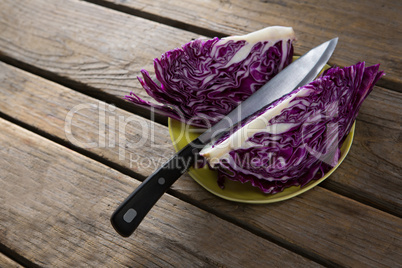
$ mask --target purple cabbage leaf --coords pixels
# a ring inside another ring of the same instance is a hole
[[[139,106],[146,108],[194,126],[209,128],[257,90],[291,62],[293,54],[293,42],[295,38],[293,28],[276,26],[267,28],[242,36],[233,36],[220,39],[216,38],[208,40],[198,39],[163,54],[160,58],[154,59],[154,66],[157,82],[152,79],[148,71],[141,70],[142,78],[138,78],[146,93],[159,103],[153,103],[142,99],[132,92],[125,98]]]
[[[210,166],[218,171],[218,183],[223,189],[225,178],[244,183],[249,182],[266,193],[272,194],[283,191],[287,187],[298,185],[303,186],[313,180],[319,179],[334,166],[338,163],[342,142],[351,129],[362,103],[371,91],[374,85],[384,73],[379,70],[379,65],[365,67],[364,61],[352,66],[343,68],[334,67],[327,70],[318,78],[312,82],[293,91],[257,113],[229,134],[202,150],[200,154],[206,158]]]

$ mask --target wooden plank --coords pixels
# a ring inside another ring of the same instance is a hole
[[[183,192],[190,191],[193,198],[200,201],[203,205],[222,215],[235,218],[237,222],[259,232],[268,233],[274,239],[283,243],[289,243],[294,246],[308,249],[319,256],[331,261],[330,266],[351,267],[396,267],[400,265],[402,258],[400,249],[402,245],[402,223],[400,218],[392,217],[392,221],[385,223],[379,223],[388,218],[389,214],[383,213],[349,199],[326,190],[320,187],[316,187],[308,192],[295,198],[282,202],[262,206],[233,203],[216,198],[202,189],[194,190],[192,186],[180,184],[176,187],[189,187],[177,189]],[[383,244],[374,250],[373,246],[377,247],[376,243]],[[386,234],[379,235],[380,230]]]
[[[174,0],[154,1],[150,2],[146,0],[90,0],[90,1],[133,14],[164,22],[168,20],[174,25],[180,23],[186,28],[202,32],[206,29],[205,33],[211,35],[210,31],[219,32],[222,36],[244,34],[272,25],[281,25],[293,27],[298,37],[296,48],[296,53],[304,53],[318,44],[338,35],[340,41],[331,62],[340,66],[352,65],[360,61],[365,61],[369,64],[381,63],[388,75],[380,83],[384,86],[388,86],[401,92],[402,74],[402,64],[399,53],[387,53],[399,51],[402,40],[402,6],[400,1],[372,1],[360,0],[351,2],[346,0],[318,1],[320,0],[308,1],[287,0],[283,1],[250,1],[246,4],[243,0],[218,1],[190,0]]]
[[[402,94],[397,92],[378,87],[376,87],[363,104],[357,119],[356,126],[356,133],[352,148],[348,156],[346,161],[342,164],[342,168],[332,175],[330,180],[326,180],[323,184],[327,188],[372,204],[377,207],[385,209],[402,217],[402,201],[401,197],[402,189],[402,127],[401,123],[402,117]]]
[[[6,256],[0,253],[0,267],[9,268],[19,268],[24,267],[22,266],[13,260]]]
[[[131,238],[127,239],[118,236],[111,227],[109,220],[110,215],[120,200],[140,183],[104,165],[87,158],[0,118],[0,194],[2,203],[0,217],[0,242],[39,266],[58,267],[136,267],[140,266],[149,267],[201,267],[210,266],[229,267],[250,265],[256,267],[262,267],[268,263],[275,266],[318,266],[317,264],[202,210],[168,195],[164,196]]]
[[[377,267],[377,261],[387,257],[384,263],[391,265],[400,261],[397,249],[401,242],[400,229],[402,222],[398,218],[361,204],[319,187],[295,199],[271,205],[257,206],[226,202],[211,195],[185,175],[172,188],[174,193],[199,206],[231,220],[272,239],[296,248],[317,259],[326,260],[330,263],[351,266],[361,263]],[[95,112],[89,108],[77,111],[72,122],[74,136],[78,139],[87,142],[99,141],[99,117],[97,110],[104,110],[109,123],[111,118],[133,118],[145,121],[118,108],[112,109],[106,104],[5,64],[1,64],[0,96],[3,101],[0,111],[18,120],[68,142],[64,131],[66,115],[75,107],[83,104],[95,107]],[[150,139],[140,148],[116,144],[110,147],[107,139],[106,146],[99,148],[87,148],[88,151],[101,156],[107,160],[120,166],[135,170],[141,176],[148,176],[160,162],[171,156],[173,149],[169,142],[167,127],[148,122],[148,131],[144,134],[134,121],[124,128],[129,139],[153,133],[156,146],[152,146]],[[400,183],[392,188],[378,188],[377,191],[390,194],[381,197],[383,201],[395,211],[401,208],[398,197]],[[348,163],[361,162],[357,172],[362,172],[367,168],[364,164],[364,159],[371,158],[369,154],[362,156],[358,154],[351,154],[337,172],[347,173]],[[391,113],[378,113],[378,120],[384,117],[389,124],[389,131],[393,131],[392,117],[399,114],[397,108]],[[113,128],[109,125],[105,127],[105,138],[116,130],[113,136],[118,136],[119,127]],[[383,178],[391,183],[399,180],[391,173]],[[377,138],[386,146],[389,133]],[[369,180],[360,182],[366,187],[358,187],[362,192],[370,184]],[[357,126],[367,124],[372,128],[380,127],[360,120]],[[398,99],[398,93],[387,90],[392,98]],[[119,159],[119,151],[122,147],[126,157]],[[378,173],[370,175],[373,181],[378,180]],[[342,179],[334,174],[328,180]],[[355,174],[352,180],[360,180],[359,174]],[[359,126],[356,135],[356,141],[359,141]],[[353,152],[360,143],[355,143],[352,148]],[[379,105],[373,98],[372,105]],[[378,166],[385,165],[389,162],[385,161]],[[389,141],[392,147],[396,141]],[[386,253],[382,250],[386,248],[390,250]],[[359,161],[350,158],[359,157]],[[350,251],[356,253],[350,257]],[[382,91],[380,87],[375,91]],[[129,157],[132,153],[136,157]],[[153,149],[144,153],[149,148]],[[395,191],[393,195],[388,193]],[[396,204],[394,209],[392,204]]]
[[[0,58],[9,61],[19,61],[32,67],[37,72],[77,87],[89,93],[100,96],[104,94],[113,99],[120,99],[133,90],[147,100],[152,100],[144,91],[136,78],[140,73],[140,68],[153,69],[153,58],[158,57],[164,52],[198,37],[198,35],[160,24],[76,0],[58,0],[49,2],[44,0],[28,1],[7,1],[2,1],[2,7],[0,11],[0,28],[2,32],[0,39]]]

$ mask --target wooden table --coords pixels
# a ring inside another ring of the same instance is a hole
[[[337,266],[354,267],[402,267],[402,175],[402,108],[402,26],[400,1],[338,0],[334,1],[170,0],[94,0],[90,1],[68,0],[0,0],[0,13],[0,263],[1,267],[39,266],[52,267],[295,267]],[[151,101],[136,79],[141,68],[152,70],[152,59],[199,36],[213,37],[247,33],[272,25],[292,26],[298,38],[294,52],[300,55],[326,40],[339,36],[339,45],[329,63],[344,66],[366,60],[367,64],[379,63],[387,75],[380,80],[364,104],[357,119],[355,138],[350,153],[340,168],[323,183],[298,197],[274,204],[254,205],[226,201],[211,194],[185,175],[165,194],[130,238],[122,238],[112,228],[109,221],[111,213],[130,192],[174,151],[169,138],[166,118],[155,117],[122,99],[130,90]]]

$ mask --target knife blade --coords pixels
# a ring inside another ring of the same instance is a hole
[[[194,140],[181,150],[140,184],[119,206],[114,212],[111,217],[111,223],[114,228],[121,236],[126,237],[130,236],[135,230],[149,211],[167,190],[195,161],[198,154],[204,146],[221,135],[229,130],[244,119],[289,93],[301,86],[311,82],[319,73],[331,56],[337,44],[338,38],[334,38],[314,48],[289,65],[237,107],[221,120]]]

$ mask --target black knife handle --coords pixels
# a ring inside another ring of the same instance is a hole
[[[148,212],[173,183],[190,167],[194,164],[196,158],[199,152],[203,148],[203,144],[200,140],[195,139],[176,154],[168,161],[145,180],[125,199],[115,211],[111,217],[111,222],[113,227],[121,236],[126,237],[131,235],[139,225]]]

